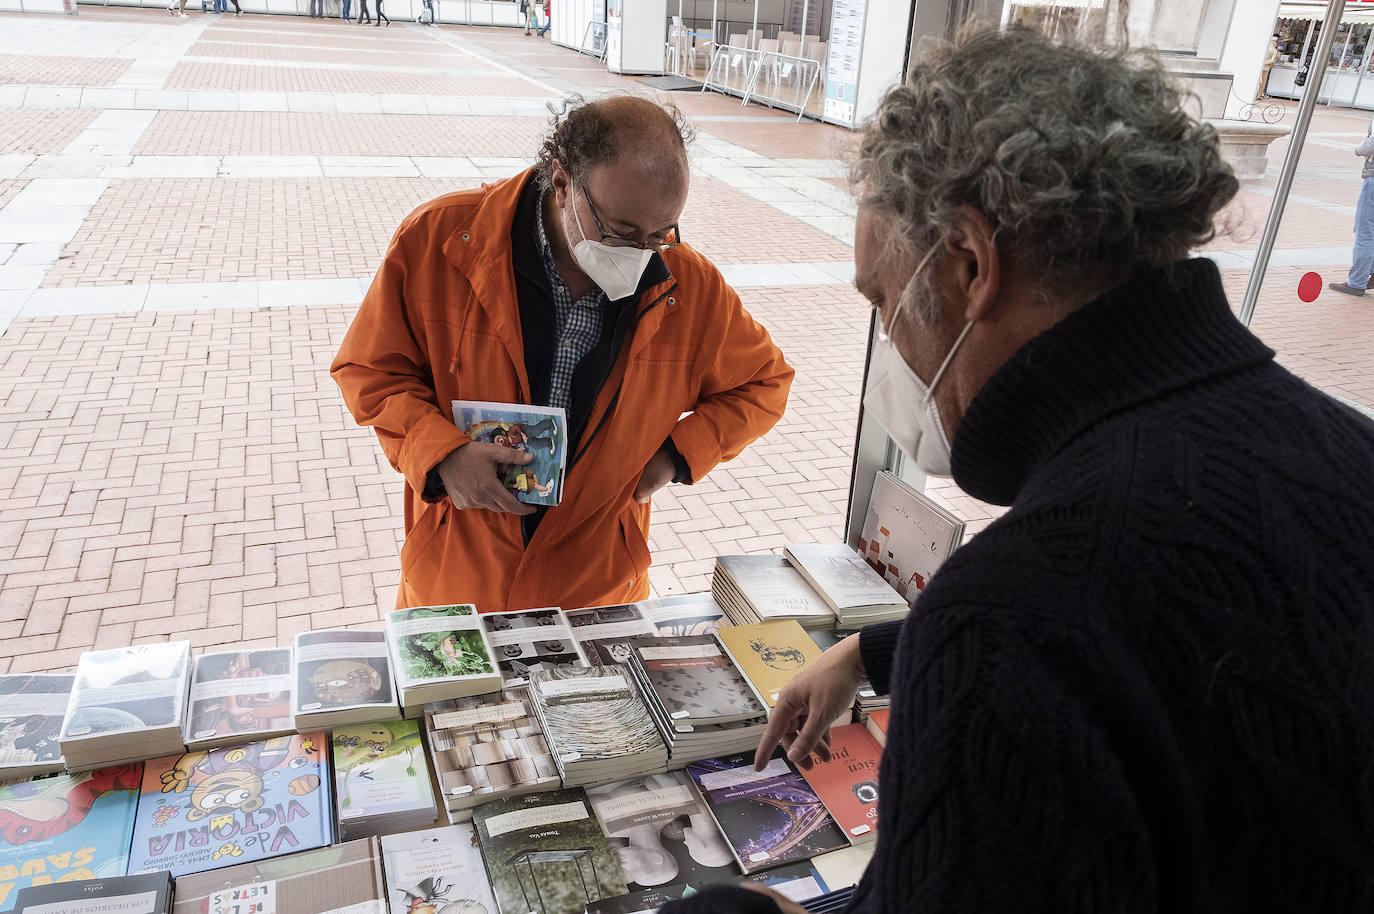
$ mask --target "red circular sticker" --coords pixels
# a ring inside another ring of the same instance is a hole
[[[1300,280],[1298,286],[1298,296],[1302,302],[1309,303],[1315,301],[1322,289],[1322,277],[1317,272],[1307,272]]]

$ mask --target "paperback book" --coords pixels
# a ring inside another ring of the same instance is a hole
[[[857,885],[873,856],[876,844],[872,841],[820,855],[811,860],[811,864],[821,876],[825,884],[833,891],[839,888],[850,887]]]
[[[59,738],[74,680],[73,675],[37,674],[0,675],[0,779],[15,779],[59,772],[65,768]]]
[[[868,713],[863,723],[878,744],[885,747],[890,710],[886,709],[877,709]]]
[[[332,801],[324,733],[312,732],[234,746],[192,751],[149,761],[144,772],[128,873],[168,871],[177,879],[187,874],[328,845],[333,837]]]
[[[479,806],[474,812],[474,823],[492,887],[503,914],[572,914],[599,899],[623,894],[628,891],[583,790],[578,787],[549,792],[501,799]]]
[[[519,501],[533,505],[556,506],[561,500],[567,449],[567,425],[565,409],[529,405],[460,400],[451,402],[455,425],[473,442],[484,442],[531,454],[533,459],[527,465],[503,464],[496,466],[502,483]]]
[[[718,556],[712,583],[712,595],[737,626],[771,620],[795,620],[805,628],[826,628],[834,626],[836,619],[833,610],[788,560],[781,556],[765,554]]]
[[[190,698],[185,737],[186,745],[191,748],[204,748],[263,739],[293,732],[292,691],[294,680],[292,671],[293,649],[287,647],[205,654],[196,658],[190,690]]]
[[[420,607],[394,610],[387,617],[387,636],[392,651],[401,703],[405,709],[426,703],[495,691],[501,687],[501,679],[475,607],[470,604]]]
[[[830,729],[830,761],[813,758],[812,768],[801,772],[852,844],[876,839],[878,820],[878,778],[882,748],[862,724],[850,724]]]
[[[399,720],[335,728],[332,734],[333,762],[338,805],[337,820],[340,838],[344,840],[434,824],[438,814],[417,720]]]
[[[727,723],[766,716],[766,710],[756,697],[743,676],[712,636],[699,635],[679,637],[642,636],[631,641],[633,669],[642,676],[651,696],[668,720],[677,725],[702,725]]]
[[[80,880],[29,886],[19,891],[14,910],[16,914],[170,914],[172,901],[172,885],[169,873],[160,873]]]
[[[610,665],[628,662],[630,655],[629,639],[636,636],[658,634],[657,626],[646,617],[639,607],[633,604],[621,604],[564,611],[574,636],[581,645],[589,663]]]
[[[190,671],[189,641],[178,641],[87,652],[81,655],[59,741],[68,768],[76,770],[131,761],[184,749],[183,728]]]
[[[684,884],[677,884],[630,892],[589,903],[585,908],[584,914],[654,914],[662,907],[670,902],[682,899],[696,893],[695,889]]]
[[[929,497],[911,487],[890,472],[884,471],[876,475],[859,543],[859,551],[867,563],[902,596],[908,606],[912,606],[936,570],[963,541],[966,524]]]
[[[768,888],[799,904],[824,896],[830,889],[819,870],[815,867],[813,862],[803,861],[777,867],[747,875],[738,881]]]
[[[766,706],[773,709],[783,687],[802,670],[821,655],[821,650],[796,621],[787,620],[758,623],[722,629],[715,635]]]
[[[296,669],[295,722],[298,731],[397,718],[399,711],[389,660],[386,633],[374,630],[333,629],[298,633],[295,638]]]
[[[180,877],[175,882],[174,914],[384,914],[386,906],[381,854],[377,838],[368,838],[259,861],[226,866],[222,869]]]
[[[13,911],[19,889],[56,882],[122,876],[126,873],[143,764],[134,763],[68,775],[62,775],[0,787],[0,911]]]
[[[496,914],[497,908],[477,840],[476,831],[469,822],[450,826],[409,833],[388,835],[380,839],[384,860],[390,914],[447,914]]]
[[[833,610],[842,628],[855,628],[872,623],[902,618],[909,611],[906,601],[849,546],[842,544],[808,544],[789,544],[785,549],[786,556]]]
[[[536,715],[530,706],[527,689],[519,688],[501,692],[425,705],[425,724],[439,787],[451,817],[470,814],[470,808],[496,798],[556,788],[560,785],[559,773]]]
[[[587,794],[595,815],[620,865],[621,874],[631,892],[682,883],[698,888],[739,877],[741,872],[726,841],[687,776],[680,772],[654,774],[587,789]]]
[[[565,786],[594,784],[665,769],[667,750],[628,672],[613,666],[595,666],[583,668],[567,667],[531,673],[530,689],[532,701]]]
[[[755,771],[751,752],[688,763],[687,772],[699,789],[745,873],[752,873],[782,864],[806,859],[847,846],[848,842],[814,791],[778,749],[763,771]]]
[[[644,618],[654,625],[657,635],[672,637],[710,635],[720,628],[732,624],[720,606],[709,593],[695,593],[648,599],[636,604]]]
[[[481,614],[480,620],[506,687],[526,685],[530,671],[550,668],[562,664],[585,666],[587,661],[562,612],[556,608]]]

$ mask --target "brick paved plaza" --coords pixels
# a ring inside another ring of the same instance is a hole
[[[531,160],[557,97],[617,90],[653,95],[637,80],[608,75],[598,62],[508,29],[424,28],[398,21],[385,30],[281,17],[200,15],[182,20],[153,11],[82,6],[79,17],[0,14],[0,671],[69,668],[84,649],[177,637],[198,645],[283,643],[301,629],[376,622],[394,603],[401,535],[400,477],[387,466],[371,432],[354,427],[326,370],[398,221],[422,200],[516,172]],[[668,489],[656,496],[652,582],[660,595],[706,589],[715,554],[772,550],[789,541],[841,538],[869,314],[851,281],[853,206],[842,181],[851,133],[713,95],[673,94],[698,131],[683,236],[717,262],[798,371],[787,416],[771,434],[694,486]],[[1305,305],[1295,291],[1304,271],[1343,279],[1361,163],[1350,151],[1369,129],[1369,112],[1321,108],[1315,120],[1253,327],[1295,372],[1365,408],[1374,408],[1374,302],[1327,293]],[[1247,184],[1211,248],[1239,305],[1286,141],[1272,146],[1269,177]],[[946,484],[931,487],[977,526],[996,514]]]

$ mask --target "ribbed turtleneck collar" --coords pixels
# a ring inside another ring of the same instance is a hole
[[[969,495],[997,505],[1010,505],[1032,473],[1083,431],[1111,415],[1198,382],[1270,360],[1275,354],[1237,320],[1227,301],[1216,265],[1208,259],[1193,259],[1141,275],[1084,306],[1022,346],[974,398],[957,429],[952,445],[952,470],[956,482]]]

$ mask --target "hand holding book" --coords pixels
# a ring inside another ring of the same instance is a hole
[[[436,467],[449,498],[457,509],[481,508],[504,513],[523,515],[532,513],[536,508],[520,502],[502,483],[501,478],[504,467],[527,465],[534,459],[532,454],[484,442],[471,442],[454,450]]]
[[[809,770],[813,751],[822,761],[829,761],[829,730],[836,717],[854,702],[858,688],[867,678],[863,667],[858,635],[843,639],[809,664],[786,685],[781,692],[755,756],[755,770],[763,770],[778,745],[782,745],[793,763]]]

